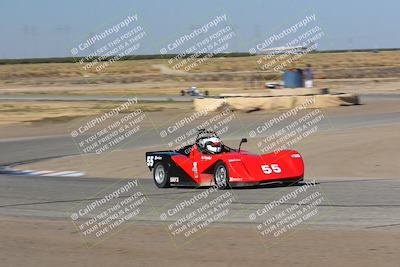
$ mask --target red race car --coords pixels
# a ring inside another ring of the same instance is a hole
[[[153,175],[154,181],[157,187],[162,188],[173,186],[211,186],[215,185],[222,190],[234,186],[258,185],[273,182],[281,182],[286,184],[292,184],[303,180],[304,170],[304,164],[301,156],[297,151],[289,150],[259,155],[249,153],[241,149],[241,144],[247,142],[246,138],[242,139],[237,150],[224,145],[214,131],[208,131],[203,129],[198,132],[195,143],[175,151],[158,151],[146,153],[146,163]]]

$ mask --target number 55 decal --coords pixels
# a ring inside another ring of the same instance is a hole
[[[271,172],[277,173],[281,173],[282,170],[281,169],[278,164],[271,164],[270,166],[268,165],[261,165],[261,168],[264,173],[267,174],[267,175],[273,173]]]
[[[147,166],[152,167],[154,164],[154,156],[147,156]]]

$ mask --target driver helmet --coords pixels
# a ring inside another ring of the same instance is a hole
[[[222,147],[221,140],[217,137],[208,137],[210,138],[205,138],[199,141],[200,146],[205,150],[211,153],[212,154],[220,153],[222,149]]]

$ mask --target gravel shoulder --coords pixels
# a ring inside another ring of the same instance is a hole
[[[30,220],[23,220],[16,218],[1,218],[0,223],[0,233],[2,240],[0,255],[3,266],[146,266],[264,266],[267,261],[269,266],[394,266],[398,266],[400,251],[398,244],[400,236],[400,231],[372,230],[356,230],[302,229],[280,243],[268,248],[263,245],[254,229],[249,227],[232,225],[216,226],[183,248],[176,248],[172,244],[164,225],[143,225],[139,224],[131,225],[114,237],[91,248],[86,248],[70,222],[60,221]]]

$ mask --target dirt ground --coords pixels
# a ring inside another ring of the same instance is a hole
[[[34,85],[36,86],[27,86],[25,85],[0,87],[0,94],[7,95],[108,95],[112,96],[169,95],[179,95],[181,90],[196,85],[201,91],[208,90],[211,96],[216,96],[222,93],[232,93],[263,92],[264,85],[264,81],[250,82],[248,80],[236,81],[209,81],[204,80],[200,81],[158,81],[150,83],[144,82],[139,83],[117,84],[101,83],[103,84],[79,84],[67,85],[63,84],[56,86],[52,85],[48,86]],[[358,93],[400,93],[400,79],[396,77],[389,77],[385,78],[361,78],[339,79],[315,79],[315,87],[329,88],[333,92]],[[273,81],[279,83],[279,79]]]
[[[0,234],[2,241],[0,247],[1,266],[154,266],[307,266],[398,266],[400,249],[398,243],[400,232],[396,231],[375,230],[325,229],[301,229],[295,234],[271,247],[261,241],[255,229],[245,225],[239,226],[232,225],[214,226],[202,236],[188,243],[186,247],[175,247],[163,225],[143,225],[139,224],[131,225],[113,237],[88,249],[74,230],[71,222],[61,221],[25,220],[14,218],[2,218],[0,222]]]

